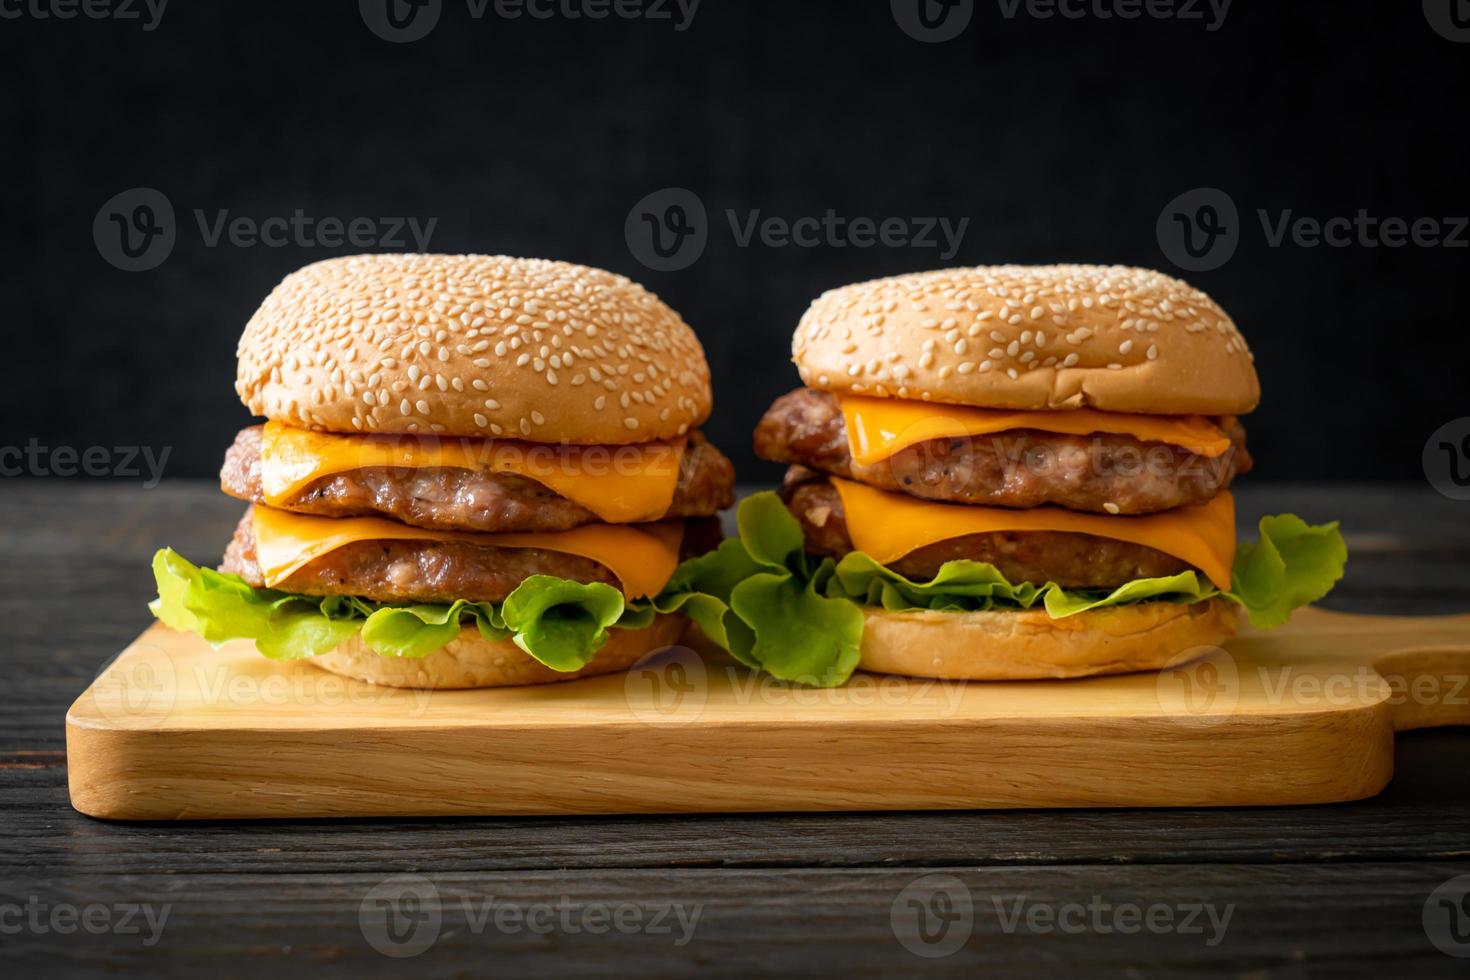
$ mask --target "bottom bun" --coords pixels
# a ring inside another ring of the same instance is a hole
[[[1213,646],[1235,634],[1239,621],[1238,606],[1220,597],[1192,604],[1160,601],[1113,607],[1054,620],[1043,610],[969,612],[866,610],[859,669],[873,672],[965,680],[1014,680],[1066,678],[1161,669],[1194,647]]]
[[[309,658],[307,662],[331,672],[380,685],[403,688],[436,689],[463,689],[552,683],[624,670],[648,653],[680,641],[688,621],[681,615],[660,615],[647,629],[610,629],[608,640],[588,665],[575,672],[556,672],[527,655],[509,639],[497,641],[486,640],[475,626],[466,627],[451,643],[423,658],[400,658],[373,653],[357,635],[330,653]]]

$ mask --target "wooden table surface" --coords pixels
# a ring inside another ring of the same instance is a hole
[[[1004,812],[116,825],[83,818],[67,805],[63,713],[107,659],[148,623],[149,555],[164,542],[202,563],[216,561],[240,509],[207,483],[168,483],[151,490],[111,483],[6,482],[0,490],[0,625],[5,640],[0,678],[0,964],[56,975],[107,973],[266,975],[301,972],[372,976],[500,975],[829,974],[1139,975],[1160,972],[1241,976],[1470,974],[1470,960],[1446,956],[1438,944],[1470,956],[1470,902],[1424,924],[1434,890],[1470,869],[1470,737],[1450,729],[1401,735],[1394,784],[1379,798],[1347,805],[1259,810]],[[1244,529],[1263,511],[1292,510],[1311,520],[1342,519],[1352,552],[1348,576],[1326,605],[1350,611],[1402,614],[1470,611],[1470,504],[1453,503],[1422,487],[1276,487],[1253,480],[1238,492]],[[422,897],[385,925],[382,898]],[[928,945],[911,930],[920,907],[933,929]]]

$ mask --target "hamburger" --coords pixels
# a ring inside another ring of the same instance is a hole
[[[221,490],[248,504],[217,570],[199,568],[167,548],[154,557],[159,596],[150,608],[168,626],[197,632],[213,643],[246,638],[268,657],[306,660],[325,670],[384,685],[423,688],[460,688],[539,683],[614,671],[680,639],[692,614],[718,635],[719,602],[682,586],[678,565],[719,543],[718,512],[733,502],[733,467],[698,431],[711,409],[710,373],[700,343],[679,315],[635,282],[608,272],[562,262],[502,257],[394,254],[339,258],[313,264],[286,277],[251,318],[239,342],[236,391],[250,412],[266,421],[240,431],[224,457]]]
[[[740,536],[702,564],[707,582],[725,581],[737,656],[782,678],[829,686],[855,670],[973,680],[1055,678],[1155,669],[1233,635],[1243,609],[1260,628],[1283,623],[1293,607],[1321,598],[1341,575],[1346,551],[1335,524],[1313,527],[1288,514],[1264,519],[1258,543],[1237,548],[1232,481],[1252,468],[1241,417],[1256,408],[1261,393],[1250,349],[1229,316],[1204,293],[1164,274],[1135,268],[1075,266],[979,267],[900,276],[833,289],[812,303],[794,335],[793,357],[804,386],[778,399],[755,429],[756,454],[789,467],[780,493],[751,497],[739,511]]]

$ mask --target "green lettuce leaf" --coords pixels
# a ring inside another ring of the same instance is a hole
[[[831,560],[815,563],[805,552],[802,531],[775,493],[760,493],[744,500],[736,514],[740,538],[727,540],[715,551],[685,563],[674,580],[687,592],[712,597],[722,606],[715,634],[701,621],[706,633],[746,666],[763,669],[781,679],[822,686],[840,684],[856,666],[862,623],[861,611],[851,602],[826,596],[825,586],[834,571]]]
[[[1055,584],[1010,583],[993,564],[964,560],[945,563],[929,582],[914,582],[859,552],[819,562],[805,553],[800,525],[773,491],[746,498],[736,515],[741,537],[687,566],[689,585],[722,599],[726,607],[722,623],[730,651],[745,664],[765,669],[779,678],[824,686],[842,683],[858,663],[864,606],[900,610],[976,611],[1041,608],[1058,619],[1097,609],[1146,601],[1196,602],[1221,595],[1243,606],[1254,626],[1267,629],[1285,622],[1293,609],[1324,597],[1341,575],[1348,554],[1336,523],[1312,527],[1293,515],[1266,517],[1260,523],[1260,540],[1237,551],[1231,590],[1223,592],[1195,572],[1131,581],[1111,590],[1074,590]]]
[[[1265,516],[1259,522],[1259,541],[1239,546],[1232,571],[1232,588],[1227,595],[1245,607],[1252,625],[1263,630],[1285,624],[1294,609],[1323,598],[1342,577],[1347,557],[1347,549],[1336,522],[1324,525],[1308,525],[1296,515]]]
[[[519,648],[553,670],[570,673],[586,665],[607,641],[610,628],[645,628],[659,613],[684,613],[700,625],[713,641],[726,645],[727,605],[714,595],[693,591],[694,575],[682,569],[659,597],[631,602],[606,583],[584,584],[549,576],[530,576],[500,604],[459,601],[449,604],[386,605],[349,597],[314,597],[254,588],[237,576],[197,567],[169,548],[155,554],[153,568],[159,595],[148,607],[166,626],[196,633],[215,645],[234,639],[250,639],[263,654],[274,659],[292,659],[324,654],[359,632],[365,645],[380,655],[418,659],[441,649],[472,621],[488,640],[511,639]]]
[[[621,591],[603,583],[584,584],[550,576],[538,575],[526,579],[507,597],[500,610],[500,618],[516,645],[552,669],[567,672],[585,667],[608,640],[608,629],[619,622],[627,604]]]

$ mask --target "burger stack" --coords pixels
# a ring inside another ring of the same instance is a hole
[[[249,503],[217,572],[198,568],[168,550],[154,560],[161,594],[154,611],[170,625],[195,630],[214,642],[249,638],[269,657],[302,658],[329,670],[374,682],[410,687],[474,687],[550,681],[625,668],[641,655],[680,639],[687,622],[669,584],[681,559],[704,553],[720,540],[716,512],[732,503],[733,468],[698,430],[711,410],[710,376],[701,345],[680,316],[639,285],[609,272],[560,262],[470,255],[369,255],[322,261],[286,277],[249,322],[239,343],[236,391],[249,410],[267,421],[242,430],[227,453],[220,479],[224,492]]]

